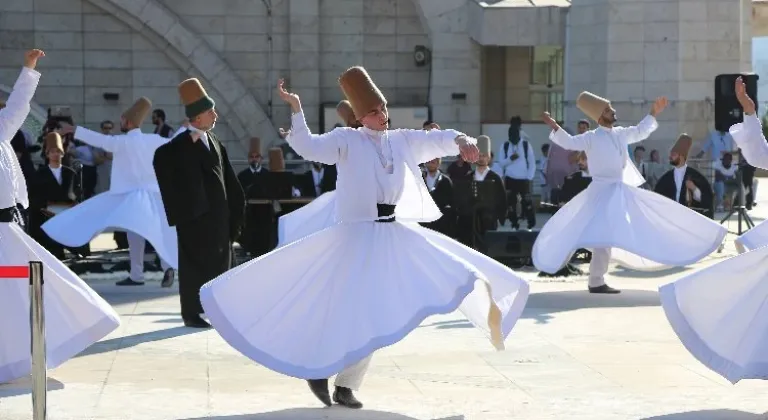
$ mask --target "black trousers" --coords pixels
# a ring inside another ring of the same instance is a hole
[[[528,180],[505,177],[505,187],[507,192],[508,204],[508,216],[513,228],[519,227],[519,222],[517,212],[518,195],[519,196],[523,215],[527,220],[527,228],[530,229],[536,225],[536,218],[530,194],[530,188],[531,182]]]
[[[83,199],[88,199],[95,195],[95,188],[97,184],[98,177],[97,172],[97,167],[93,166],[83,165],[82,170],[82,177]]]

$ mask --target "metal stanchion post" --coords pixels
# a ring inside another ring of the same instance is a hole
[[[47,416],[47,372],[44,311],[43,302],[43,262],[30,262],[29,279],[30,301],[31,345],[32,379],[32,392],[33,420],[45,420]]]

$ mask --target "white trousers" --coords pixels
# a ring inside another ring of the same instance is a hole
[[[597,248],[592,250],[592,256],[589,268],[589,274],[588,287],[598,287],[606,284],[604,277],[608,270],[611,256],[611,248]]]
[[[126,234],[129,247],[130,267],[130,279],[134,281],[142,281],[144,277],[144,259],[146,240],[138,234],[128,231]],[[164,272],[171,266],[161,258],[161,267]]]
[[[355,364],[347,367],[336,376],[335,382],[335,386],[348,388],[354,391],[359,390],[369,366],[372,356],[372,354]]]

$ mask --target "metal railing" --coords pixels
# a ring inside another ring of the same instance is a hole
[[[43,264],[39,261],[31,261],[28,266],[0,266],[0,279],[9,280],[28,279],[29,283],[30,307],[31,364],[32,384],[31,390],[33,411],[33,420],[45,420],[47,416],[47,368],[45,334],[45,321],[43,299]]]

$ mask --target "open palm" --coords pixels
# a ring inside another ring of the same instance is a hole
[[[300,99],[298,95],[294,93],[291,93],[286,90],[284,86],[285,82],[284,79],[279,79],[277,87],[278,93],[281,99],[288,104],[289,104],[294,111],[300,109]]]

